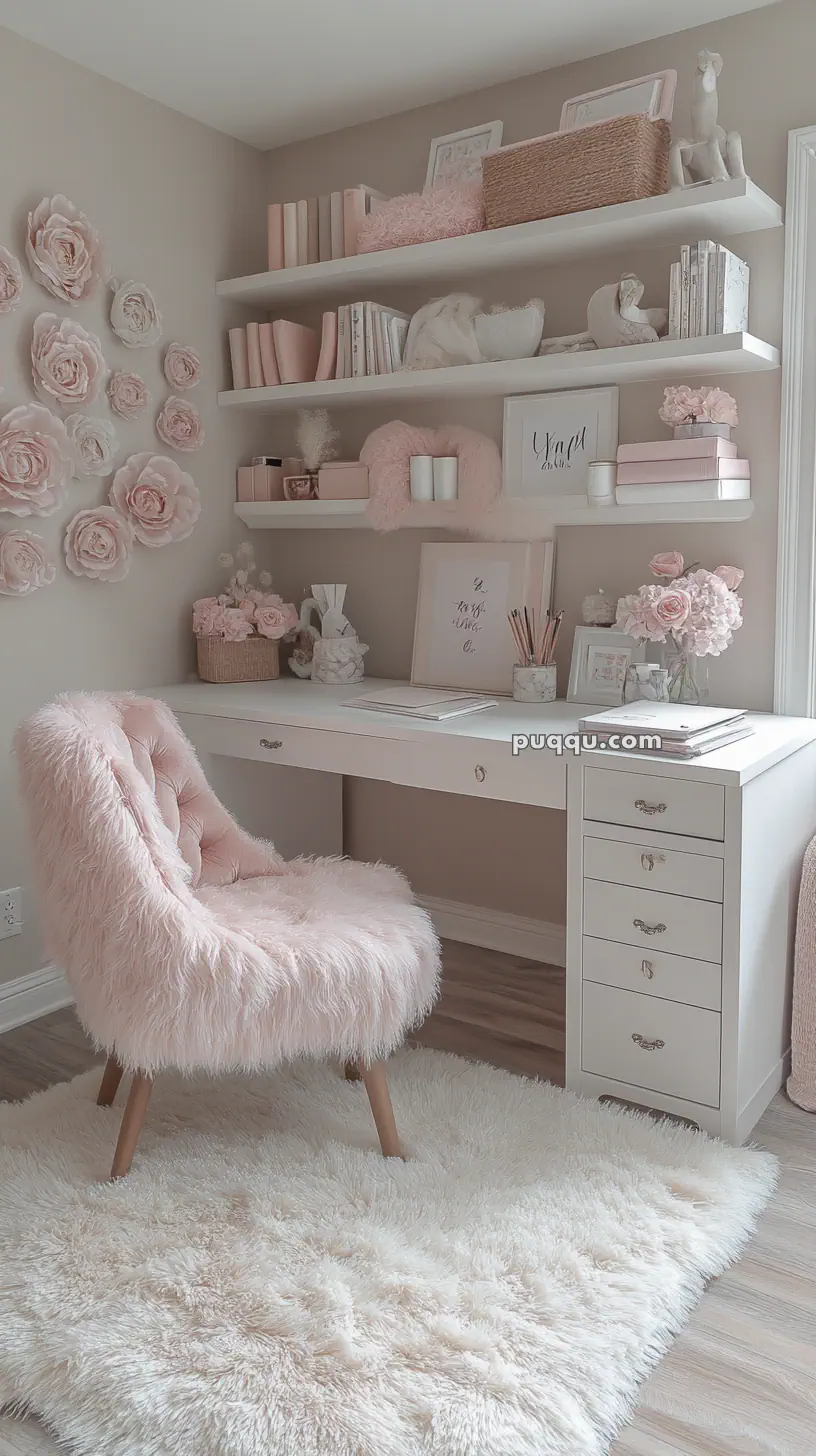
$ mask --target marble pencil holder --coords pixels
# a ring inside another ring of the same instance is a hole
[[[513,699],[521,702],[546,703],[554,701],[556,697],[556,665],[554,663],[545,665],[524,666],[517,663],[513,669]]]

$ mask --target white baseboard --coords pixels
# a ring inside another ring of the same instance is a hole
[[[430,914],[440,937],[558,966],[566,965],[565,927],[496,910],[474,906],[426,895],[417,895],[416,900]]]
[[[73,1004],[74,999],[62,974],[55,965],[50,965],[0,985],[0,1034],[57,1010]]]

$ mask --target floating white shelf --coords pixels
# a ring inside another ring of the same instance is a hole
[[[577,507],[549,510],[545,503],[504,502],[479,534],[492,538],[529,540],[549,538],[557,526],[633,525],[663,523],[711,524],[746,520],[753,514],[753,501],[654,504],[641,506]],[[235,513],[249,529],[335,529],[358,530],[371,529],[366,499],[293,502],[235,503]],[[415,529],[448,529],[465,535],[455,506],[444,504],[413,504],[406,525]]]
[[[282,413],[308,405],[334,407],[430,400],[531,393],[547,390],[677,378],[678,374],[703,376],[776,369],[779,364],[779,350],[747,333],[729,334],[563,354],[509,361],[394,373],[367,377],[220,392],[218,396],[219,405]]]
[[[719,240],[782,225],[782,208],[748,179],[737,179],[669,193],[652,198],[469,235],[218,282],[217,295],[265,310],[321,298],[335,299],[381,291],[384,287],[420,283],[432,284],[512,267],[561,263],[609,253],[617,248],[668,245],[709,237]]]

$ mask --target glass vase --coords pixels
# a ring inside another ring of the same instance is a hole
[[[685,651],[670,642],[667,646],[665,657],[665,665],[668,671],[668,693],[670,702],[693,705],[706,705],[710,698],[708,659]]]

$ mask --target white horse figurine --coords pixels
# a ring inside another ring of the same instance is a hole
[[[669,161],[669,184],[672,191],[694,183],[745,177],[741,136],[736,132],[726,133],[718,123],[717,79],[723,68],[722,56],[703,49],[698,53],[694,100],[691,111],[693,139],[678,139],[672,146]]]

